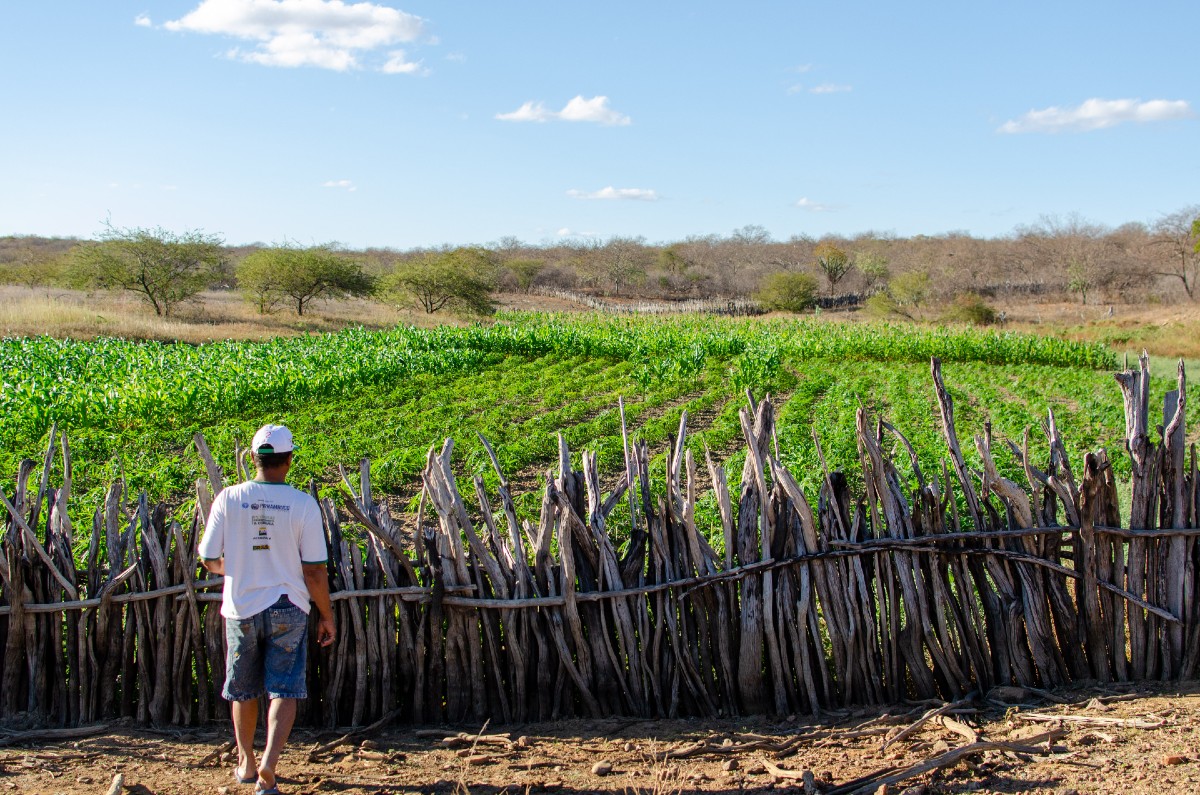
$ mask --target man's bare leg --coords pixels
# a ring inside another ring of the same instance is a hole
[[[254,748],[254,737],[256,730],[258,711],[258,699],[253,699],[246,701],[231,701],[231,709],[239,760],[235,772],[239,779],[250,778],[255,775],[256,767]]]
[[[288,698],[270,699],[266,726],[267,728],[266,745],[258,771],[260,784],[264,790],[276,787],[275,769],[282,750],[291,732],[297,713],[297,700]]]

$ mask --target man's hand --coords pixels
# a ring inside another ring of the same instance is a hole
[[[334,641],[336,637],[336,627],[332,615],[319,617],[317,628],[317,641],[320,646],[325,647],[330,646]]]

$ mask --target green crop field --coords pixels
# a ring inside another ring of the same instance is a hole
[[[1117,453],[1124,424],[1113,355],[1104,347],[1002,332],[904,326],[699,318],[627,319],[508,313],[492,324],[461,328],[362,330],[252,343],[218,342],[197,346],[104,339],[86,342],[41,338],[0,340],[0,467],[10,479],[20,458],[41,456],[52,422],[68,434],[74,456],[75,491],[97,501],[99,490],[119,474],[155,498],[184,499],[202,470],[190,439],[200,430],[229,473],[235,439],[245,442],[262,422],[284,422],[297,433],[296,477],[334,486],[339,466],[370,456],[377,490],[412,497],[429,446],[452,436],[459,470],[493,477],[476,431],[490,439],[508,476],[527,491],[536,487],[540,472],[556,460],[559,431],[576,453],[586,447],[600,453],[602,472],[614,473],[623,459],[618,399],[623,398],[631,432],[660,450],[688,411],[691,447],[701,459],[706,446],[740,472],[738,409],[745,404],[745,390],[777,397],[780,454],[808,491],[815,492],[821,476],[812,434],[817,433],[831,465],[855,473],[854,414],[859,405],[891,422],[909,438],[927,467],[937,466],[943,452],[928,357],[941,356],[965,451],[974,456],[971,439],[990,419],[995,435],[1019,441],[1026,426],[1033,426],[1031,449],[1045,449],[1039,425],[1052,407],[1073,456],[1106,444]],[[1000,464],[1012,466],[1006,451],[998,452]]]

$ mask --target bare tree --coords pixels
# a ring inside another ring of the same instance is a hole
[[[1152,227],[1151,246],[1161,252],[1156,261],[1160,268],[1153,271],[1156,275],[1179,279],[1189,300],[1194,300],[1200,266],[1200,228],[1196,227],[1200,219],[1200,205],[1192,205],[1163,216]]]

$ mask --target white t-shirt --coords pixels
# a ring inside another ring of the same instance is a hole
[[[303,577],[302,564],[323,563],[328,559],[319,506],[310,495],[283,483],[248,481],[225,489],[215,499],[198,549],[201,557],[208,560],[224,558],[225,576],[221,614],[231,619],[246,619],[270,607],[284,594],[306,613],[310,611],[310,596]]]

